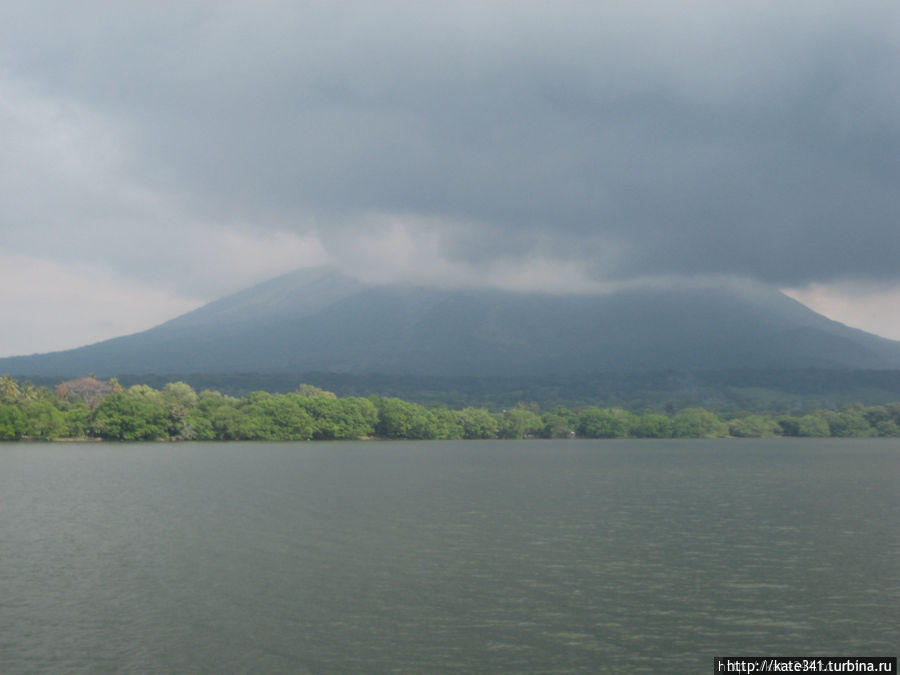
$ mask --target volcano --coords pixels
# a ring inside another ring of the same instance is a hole
[[[0,372],[26,376],[71,377],[91,372],[105,375],[130,374],[326,372],[356,374],[519,376],[556,374],[565,375],[618,371],[766,368],[900,369],[900,342],[885,339],[825,318],[772,288],[748,282],[733,282],[633,287],[613,293],[573,295],[472,288],[453,289],[407,284],[365,284],[328,267],[292,272],[206,305],[149,330],[66,351],[0,359]]]

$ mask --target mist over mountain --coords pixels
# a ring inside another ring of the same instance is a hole
[[[293,272],[219,300],[146,331],[67,351],[0,359],[0,372],[31,376],[73,376],[91,372],[102,374],[327,372],[349,374],[535,376],[674,369],[679,370],[727,368],[900,368],[900,344],[829,320],[767,286],[745,283],[697,284],[666,288],[647,286],[606,294],[563,295],[484,289],[448,289],[407,284],[365,284],[327,267]]]

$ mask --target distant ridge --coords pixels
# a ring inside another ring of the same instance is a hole
[[[92,372],[100,374],[328,372],[350,374],[534,376],[675,369],[762,368],[900,369],[900,344],[827,319],[777,291],[757,284],[694,285],[681,288],[635,288],[605,295],[565,295],[483,289],[446,289],[406,284],[366,285],[331,268],[316,268],[287,274],[211,303],[147,331],[65,351],[0,359],[0,372],[22,376],[73,377]]]

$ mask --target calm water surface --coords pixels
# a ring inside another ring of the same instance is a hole
[[[70,671],[348,672],[709,672],[714,655],[896,655],[900,639],[900,444],[896,440],[836,441],[581,441],[263,444],[0,444],[0,670],[6,673]]]

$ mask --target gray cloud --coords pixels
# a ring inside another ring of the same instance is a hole
[[[9,3],[0,10],[3,71],[45,96],[72,102],[115,122],[122,155],[117,166],[131,183],[166,196],[170,231],[223,221],[263,232],[279,229],[318,234],[339,257],[342,243],[371,227],[372,214],[404,215],[438,233],[442,256],[469,266],[496,259],[527,259],[535,254],[582,262],[604,279],[625,279],[647,275],[738,275],[791,285],[845,279],[900,279],[900,54],[900,5],[885,2],[489,3],[83,3]],[[48,228],[64,228],[66,219],[47,216]],[[21,221],[8,219],[0,228],[20,228]],[[140,227],[143,215],[118,227]]]

